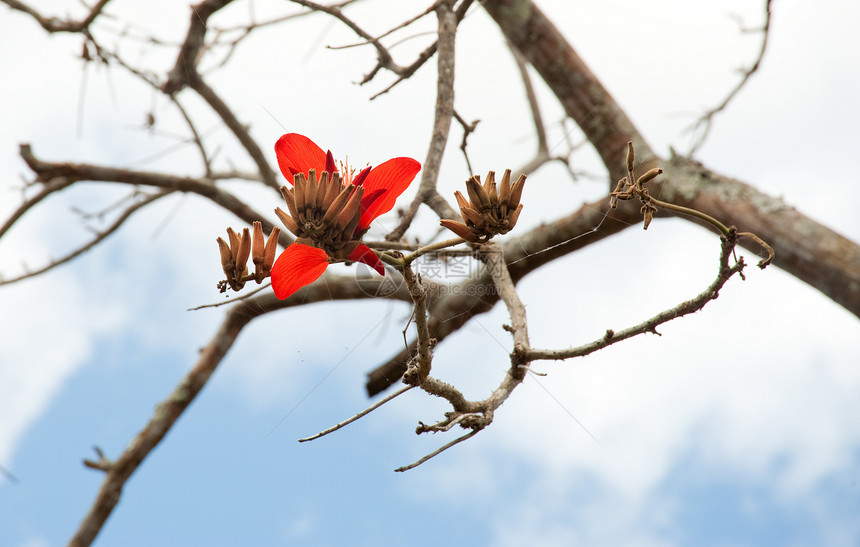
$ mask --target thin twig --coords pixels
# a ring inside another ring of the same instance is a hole
[[[438,449],[430,453],[413,463],[408,465],[397,468],[394,472],[404,472],[414,468],[422,464],[445,451],[446,450],[472,437],[481,431],[480,429],[476,429],[444,445]]]
[[[309,437],[298,439],[299,442],[305,442],[317,439],[340,429],[354,422],[399,396],[415,387],[416,386],[411,386],[406,386],[375,403],[357,414],[329,428]]]
[[[191,78],[189,84],[209,105],[221,118],[249,155],[256,165],[265,184],[278,191],[280,187],[274,172],[269,165],[267,158],[249,132],[249,127],[245,124],[241,123],[230,108],[216,92],[199,76]]]
[[[148,195],[142,200],[135,203],[127,208],[110,226],[103,230],[96,233],[96,236],[90,241],[59,259],[53,260],[48,264],[41,268],[33,270],[19,276],[7,279],[0,279],[0,285],[6,285],[36,276],[51,270],[83,254],[93,248],[119,229],[123,224],[129,218],[136,212],[161,198],[171,194],[174,190],[164,190],[157,193]]]
[[[26,4],[17,0],[0,0],[15,10],[21,11],[30,15],[49,33],[65,32],[72,33],[79,33],[88,29],[89,27],[102,12],[106,5],[111,0],[99,0],[90,10],[86,17],[78,21],[66,20],[53,17],[46,17],[40,14],[38,11]]]
[[[546,129],[543,121],[537,96],[528,71],[528,62],[516,46],[507,38],[506,44],[514,59],[522,81],[530,111],[538,143],[535,157],[515,172],[529,174],[547,162],[551,160],[546,133]]]
[[[410,226],[421,204],[426,202],[443,218],[456,218],[456,214],[450,206],[436,191],[436,186],[442,159],[447,142],[454,110],[455,45],[456,19],[451,9],[453,0],[447,0],[437,5],[438,27],[438,63],[437,94],[434,124],[427,156],[422,169],[422,178],[416,195],[404,214],[399,224],[385,239],[392,241],[400,240]]]
[[[402,69],[397,79],[381,91],[373,95],[370,99],[374,100],[382,95],[391,91],[395,86],[409,78],[416,73],[418,69],[426,63],[437,52],[438,46],[438,39],[418,55],[417,59],[410,65]],[[455,11],[457,25],[464,18],[469,8],[472,4],[474,0],[464,0]],[[378,67],[368,75],[372,78],[380,67]]]
[[[762,35],[762,40],[759,52],[754,62],[751,67],[742,71],[742,75],[740,80],[719,105],[709,110],[700,117],[687,131],[693,131],[702,128],[699,136],[693,144],[687,154],[688,156],[692,157],[704,143],[712,128],[713,123],[713,118],[719,113],[725,110],[728,105],[748,82],[754,73],[760,68],[768,43],[772,11],[772,0],[765,0],[765,21],[761,29]]]
[[[468,136],[475,131],[480,120],[476,119],[470,123],[466,122],[455,109],[454,113],[454,117],[460,124],[463,129],[463,135],[460,147],[464,157],[470,177],[474,175],[474,172],[469,158],[467,149],[468,141]]]
[[[84,180],[94,182],[109,182],[148,186],[165,189],[194,193],[211,200],[221,207],[232,212],[250,225],[256,220],[261,220],[265,231],[270,232],[273,226],[265,217],[229,192],[216,186],[209,179],[178,176],[168,174],[86,164],[45,162],[35,157],[29,144],[20,145],[20,155],[37,176],[39,181],[50,182],[58,178],[62,179],[64,184]],[[293,238],[281,231],[279,242],[285,246],[293,243]]]
[[[394,62],[393,58],[387,48],[382,45],[378,38],[371,35],[349,18],[343,12],[339,7],[320,4],[306,0],[289,0],[295,3],[307,7],[315,11],[326,13],[336,18],[345,24],[359,36],[370,44],[376,49],[379,63],[376,69],[370,73],[373,74],[380,68],[384,67],[398,74],[404,69]],[[364,80],[368,82],[372,75],[367,75]]]
[[[730,266],[728,262],[734,250],[737,239],[737,235],[733,230],[728,237],[721,237],[721,249],[718,275],[708,287],[697,296],[670,309],[663,311],[641,323],[620,331],[607,330],[603,337],[590,343],[576,347],[558,350],[534,349],[526,351],[524,357],[530,361],[537,360],[560,360],[584,356],[626,339],[645,333],[657,333],[656,327],[673,319],[699,311],[709,302],[719,297],[719,292],[725,284],[733,275],[741,273],[745,266],[742,257]]]

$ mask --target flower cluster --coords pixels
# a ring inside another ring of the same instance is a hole
[[[244,228],[241,236],[231,228],[227,228],[229,243],[219,236],[217,240],[221,258],[222,268],[227,278],[220,286],[221,292],[225,292],[227,284],[235,291],[241,290],[246,282],[253,279],[259,284],[264,279],[269,276],[274,262],[280,228],[273,227],[268,239],[264,241],[261,222],[257,221],[253,223],[253,239],[248,228]],[[248,273],[247,261],[249,257],[253,258],[255,269],[253,276]]]
[[[362,262],[384,276],[384,268],[378,256],[360,240],[375,218],[391,210],[397,198],[410,184],[420,169],[420,163],[410,158],[400,157],[389,160],[373,168],[367,167],[356,175],[345,163],[337,170],[331,151],[325,152],[310,139],[302,135],[291,133],[282,136],[275,145],[278,164],[287,181],[293,184],[293,189],[286,186],[280,188],[290,213],[276,207],[275,212],[284,224],[298,239],[286,248],[277,259],[271,269],[272,286],[277,298],[283,299],[320,277],[331,261],[347,261]]]
[[[526,177],[523,173],[512,185],[510,180],[511,170],[505,170],[498,190],[494,172],[490,170],[482,186],[480,176],[474,176],[466,181],[466,185],[469,201],[457,190],[455,194],[462,216],[465,223],[446,219],[439,221],[442,226],[452,231],[465,240],[471,242],[485,242],[497,234],[505,234],[514,228],[522,208],[520,201]]]
[[[421,169],[419,162],[409,157],[396,157],[372,168],[368,167],[357,173],[345,162],[336,164],[331,151],[325,152],[309,138],[294,132],[280,136],[274,147],[279,167],[289,184],[280,188],[287,210],[275,208],[276,215],[296,239],[275,259],[276,250],[280,229],[274,228],[265,242],[261,222],[254,222],[253,234],[246,228],[239,234],[231,228],[227,229],[229,242],[217,237],[222,266],[227,279],[219,283],[222,293],[228,286],[238,292],[250,279],[260,283],[269,276],[276,297],[283,300],[319,278],[332,262],[362,262],[384,276],[385,270],[379,256],[362,242],[362,238],[376,218],[392,209],[396,200],[406,189]],[[520,202],[526,177],[523,173],[511,184],[511,170],[506,170],[497,188],[494,171],[490,171],[483,183],[477,175],[466,180],[468,200],[458,190],[455,194],[464,222],[445,219],[440,223],[468,242],[483,243],[498,234],[505,234],[514,228],[522,209]],[[254,274],[248,272],[247,259],[253,256]],[[442,243],[447,247],[458,242],[454,240]],[[425,248],[441,248],[438,243]]]

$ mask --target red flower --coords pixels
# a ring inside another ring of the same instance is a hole
[[[326,153],[310,139],[302,135],[293,133],[284,135],[274,144],[279,167],[290,185],[294,184],[295,175],[301,174],[310,179],[309,171],[313,169],[320,178],[323,172],[333,173],[337,171],[343,180],[344,187],[350,184],[363,187],[360,205],[359,220],[353,232],[345,236],[353,244],[347,247],[347,260],[365,263],[384,276],[384,268],[377,255],[367,246],[358,242],[374,219],[392,209],[398,196],[408,187],[420,169],[420,163],[410,158],[400,157],[389,160],[373,168],[367,167],[355,176],[347,165],[342,165],[342,171],[338,170],[330,150]],[[315,281],[326,269],[332,249],[327,252],[325,242],[316,241],[314,246],[298,242],[288,246],[275,262],[271,272],[272,284],[276,296],[280,299],[287,298],[300,288]]]

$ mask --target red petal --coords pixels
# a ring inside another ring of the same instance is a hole
[[[294,174],[301,173],[307,174],[310,169],[315,169],[319,174],[326,168],[326,153],[310,139],[297,133],[290,133],[280,137],[275,145],[275,150],[279,167],[289,184],[293,184]]]
[[[337,170],[333,156],[330,150],[326,152],[325,165],[325,171],[332,173],[336,172]]]
[[[355,262],[360,262],[365,264],[376,270],[379,274],[384,276],[384,266],[383,264],[373,250],[363,244],[359,244],[349,256],[348,259]]]
[[[368,226],[375,218],[391,210],[400,194],[404,192],[421,168],[420,163],[411,158],[399,157],[387,161],[373,168],[367,176],[363,183],[365,190],[365,196],[372,195],[378,190],[385,190],[384,194],[373,203],[369,205],[366,212],[362,214],[360,225]]]
[[[379,189],[369,193],[365,191],[360,206],[361,214],[359,222],[354,233],[362,232],[367,229],[372,221],[374,220],[375,216],[372,216],[372,212],[378,209],[379,202],[387,193],[384,189]]]
[[[301,288],[311,283],[321,276],[328,266],[328,256],[322,249],[295,243],[286,248],[274,263],[271,273],[272,287],[277,298],[285,299]]]
[[[352,183],[356,186],[361,186],[367,177],[371,170],[371,167],[368,167],[363,170],[353,179]]]

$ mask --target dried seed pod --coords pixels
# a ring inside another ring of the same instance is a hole
[[[237,269],[242,268],[246,271],[247,269],[247,262],[251,252],[251,238],[250,231],[247,227],[243,229],[239,247],[236,254],[236,259]]]
[[[497,187],[494,171],[488,172],[485,182],[481,185],[479,176],[473,176],[465,182],[470,200],[466,199],[459,191],[454,192],[464,223],[446,219],[439,223],[467,241],[476,242],[485,242],[495,235],[508,233],[515,225],[522,209],[520,201],[526,178],[524,174],[520,175],[513,185],[510,181],[511,170],[505,170],[500,187]]]
[[[482,215],[470,205],[459,191],[455,191],[455,197],[458,202],[463,219],[477,226],[482,226],[484,222]]]
[[[233,260],[235,262],[238,255],[238,251],[240,244],[240,236],[230,227],[228,227],[227,230],[228,237]]]
[[[349,185],[343,188],[329,206],[323,218],[323,223],[336,224],[338,219],[354,189],[353,185]]]
[[[641,176],[639,178],[636,182],[640,185],[647,183],[655,178],[659,175],[663,173],[663,169],[658,168],[651,169]]]
[[[515,226],[523,206],[520,203],[510,216],[509,219],[508,231],[512,230]]]
[[[360,207],[364,189],[363,187],[357,187],[352,193],[343,209],[338,217],[336,225],[339,232],[345,234],[349,233],[348,239],[352,239],[349,228],[354,231],[359,221],[361,212]]]
[[[270,274],[275,258],[280,231],[278,227],[273,227],[264,247],[264,259],[262,268],[266,276]]]
[[[495,179],[495,171],[489,171],[484,184],[484,189],[487,194],[489,202],[491,208],[497,207],[499,201],[497,189]]]
[[[218,244],[222,268],[227,278],[227,283],[234,290],[240,290],[244,285],[243,277],[248,273],[247,260],[250,255],[252,244],[250,231],[247,227],[243,229],[241,236],[231,228],[226,229],[228,235],[229,243],[223,239],[219,237],[216,240]]]
[[[628,147],[626,161],[627,172],[633,172],[634,166],[634,150],[632,141],[628,141],[627,146]]]
[[[466,183],[467,192],[473,207],[479,211],[482,211],[490,206],[489,197],[480,182],[480,178],[476,176],[467,180]]]
[[[306,210],[306,199],[305,195],[306,191],[307,180],[303,173],[297,173],[294,177],[294,200],[296,211],[294,218],[298,223],[303,224],[305,221],[304,215]]]
[[[466,225],[460,222],[447,219],[441,219],[440,225],[450,230],[463,239],[470,242],[477,242],[478,239],[475,233]]]
[[[289,211],[293,218],[298,218],[298,212],[296,207],[295,200],[294,190],[289,188],[283,185],[280,190],[283,197],[287,205]]]
[[[526,181],[526,174],[521,174],[517,179],[513,185],[511,189],[510,197],[508,201],[510,208],[516,208],[520,203],[525,181]]]
[[[228,243],[222,238],[218,236],[217,241],[219,246],[220,256],[223,272],[227,275],[228,279],[232,277],[235,270],[235,263],[232,256],[232,252]]]
[[[511,184],[510,179],[511,171],[510,169],[506,169],[503,174],[500,184],[499,191],[499,196],[500,202],[509,202],[511,193]]]
[[[287,229],[296,236],[300,236],[300,229],[293,217],[289,215],[280,208],[276,208],[275,212],[278,217]]]
[[[254,221],[252,225],[252,243],[251,252],[252,260],[257,268],[259,272],[259,265],[261,265],[264,258],[264,248],[265,242],[262,230],[262,225],[260,221]]]
[[[318,193],[319,185],[314,169],[309,169],[308,178],[305,188],[305,213],[308,220],[316,218],[317,204],[316,202]]]
[[[326,190],[321,200],[320,207],[323,212],[328,211],[335,199],[340,193],[342,189],[342,186],[338,172],[333,173],[329,176],[329,172],[323,172],[323,179],[327,179]]]

